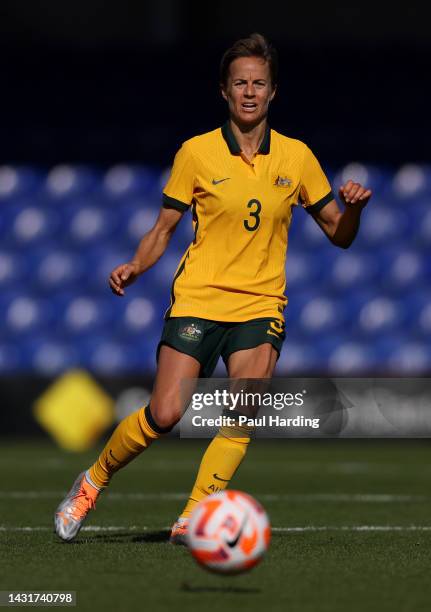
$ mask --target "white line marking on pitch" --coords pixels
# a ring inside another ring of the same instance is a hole
[[[132,531],[141,530],[141,531],[149,529],[147,526],[102,526],[84,526],[80,531],[97,532],[106,532],[125,531],[123,530]],[[27,526],[18,527],[14,526],[10,527],[4,526],[0,526],[0,531],[7,532],[13,531],[17,532],[49,531],[54,532],[54,528],[50,527],[42,526],[33,526],[35,527]]]
[[[316,526],[294,527],[273,527],[272,532],[318,532],[323,531],[370,532],[415,531],[431,531],[431,526],[418,526],[414,525],[400,526],[396,526],[384,525],[380,526],[376,525],[362,525],[358,526]]]
[[[388,525],[354,525],[350,526],[314,526],[292,527],[273,527],[272,532],[298,533],[305,532],[324,532],[331,531],[354,532],[395,532],[426,531],[431,531],[431,525],[420,526],[418,525],[394,526]],[[105,532],[128,531],[147,531],[150,527],[133,525],[131,526],[85,526],[80,530],[84,532]],[[44,526],[0,526],[0,532],[53,532],[53,528]],[[169,530],[171,526],[166,526],[160,529]]]
[[[415,495],[375,494],[313,493],[308,494],[255,494],[257,499],[268,502],[273,501],[310,502],[340,502],[379,503],[410,502],[414,503],[430,501],[431,497]],[[188,493],[184,492],[176,492],[168,493],[164,492],[156,493],[118,493],[113,492],[104,494],[104,498],[113,501],[146,501],[169,500],[181,500],[188,499]],[[0,499],[61,499],[66,493],[66,491],[0,491]]]

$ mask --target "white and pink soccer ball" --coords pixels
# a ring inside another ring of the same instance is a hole
[[[188,547],[195,560],[202,566],[210,571],[222,574],[238,574],[249,570],[260,562],[269,545],[271,537],[271,530],[268,517],[262,506],[251,496],[240,491],[226,490],[211,495],[197,505],[191,516],[188,527],[187,540]]]

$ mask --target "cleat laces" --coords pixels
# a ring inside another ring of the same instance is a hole
[[[92,496],[87,492],[82,485],[77,494],[73,499],[74,504],[70,508],[70,515],[76,520],[82,520],[87,514],[91,510],[96,508],[96,503]]]

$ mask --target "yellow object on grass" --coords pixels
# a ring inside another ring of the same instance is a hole
[[[114,421],[113,400],[93,378],[86,372],[82,370],[71,370],[60,377],[41,395],[34,405],[34,414],[37,421],[55,440],[64,449],[77,452],[86,450],[94,445],[99,439],[101,435]]]

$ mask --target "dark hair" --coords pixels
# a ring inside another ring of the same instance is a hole
[[[278,73],[278,55],[276,50],[267,40],[264,36],[258,33],[253,33],[247,37],[236,41],[223,55],[220,66],[220,82],[222,86],[226,86],[228,77],[230,64],[236,59],[242,57],[257,57],[261,58],[269,64],[270,73],[272,86],[275,87],[277,83]]]

